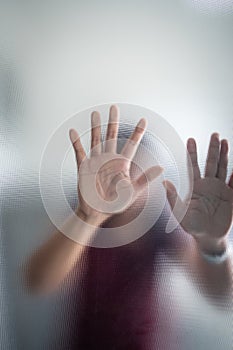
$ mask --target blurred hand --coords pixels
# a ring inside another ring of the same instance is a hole
[[[114,214],[107,211],[107,207],[111,205],[112,201],[117,200],[120,190],[126,197],[130,187],[133,191],[133,195],[128,205],[120,207],[114,213],[122,212],[135,202],[140,193],[146,188],[148,181],[152,181],[164,170],[158,166],[154,166],[148,169],[136,179],[132,179],[130,175],[130,169],[132,161],[145,131],[146,127],[146,119],[141,119],[138,123],[130,138],[126,142],[120,154],[117,154],[117,141],[119,121],[119,111],[117,106],[113,105],[110,109],[108,126],[105,141],[105,148],[101,139],[101,125],[100,114],[96,111],[91,114],[91,124],[92,128],[91,137],[91,148],[90,157],[88,158],[84,150],[77,132],[73,129],[70,130],[70,138],[75,152],[79,176],[78,187],[79,204],[78,211],[84,218],[97,217],[102,221]],[[98,203],[97,196],[93,192],[93,181],[98,194],[101,200]],[[104,200],[106,205],[102,207],[102,200]],[[93,199],[95,203],[94,208],[91,204]],[[84,200],[89,198],[90,200]]]
[[[180,224],[185,231],[190,234],[203,246],[205,250],[221,250],[221,244],[229,231],[232,223],[233,193],[233,173],[228,183],[226,183],[228,159],[228,144],[226,139],[220,142],[218,133],[214,133],[211,137],[209,145],[204,177],[201,177],[197,157],[196,143],[194,139],[189,139],[187,143],[187,149],[191,159],[193,171],[193,191],[189,205],[185,216]],[[177,199],[180,206],[185,205],[179,197],[173,184],[169,181],[165,181],[164,184],[167,190],[167,197],[171,207],[173,209]]]

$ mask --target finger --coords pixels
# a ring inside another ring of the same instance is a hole
[[[227,139],[226,141],[225,139],[221,141],[221,147],[219,159],[217,174],[217,177],[224,182],[226,181],[227,174],[228,158],[228,151],[229,149]]]
[[[180,206],[181,207],[183,203],[177,192],[175,187],[172,182],[166,180],[162,182],[166,190],[167,198],[171,208],[173,210],[175,206],[175,205],[177,201],[178,206]]]
[[[205,176],[208,177],[215,177],[217,173],[218,168],[219,154],[219,145],[220,147],[219,135],[218,133],[214,133],[211,137],[209,146],[207,158],[205,172]]]
[[[109,118],[106,136],[105,148],[105,152],[116,153],[117,145],[117,139],[119,123],[119,110],[117,106],[116,105],[112,105],[110,109]]]
[[[158,166],[154,166],[148,169],[141,175],[135,180],[133,181],[133,185],[136,193],[139,193],[145,189],[148,183],[148,182],[152,182],[155,179],[162,173],[164,169],[162,167]]]
[[[126,142],[121,152],[122,155],[127,158],[132,160],[136,152],[140,142],[145,132],[146,126],[147,124],[146,119],[142,118],[138,123],[134,130],[134,131],[131,136]]]
[[[78,134],[76,130],[74,129],[70,129],[69,133],[70,139],[72,143],[75,153],[78,169],[81,164],[82,161],[86,158],[86,154],[82,145]]]
[[[195,139],[191,138],[189,138],[187,142],[187,149],[190,157],[192,168],[193,173],[193,177],[194,181],[200,179],[201,176],[199,167],[198,163],[197,152],[196,142]],[[191,172],[190,165],[189,166],[189,172]]]
[[[233,172],[231,175],[228,183],[229,187],[231,187],[233,190]]]
[[[102,144],[101,141],[101,119],[100,114],[98,111],[94,111],[91,115],[91,128],[92,126],[91,135],[91,156],[97,155],[101,153]]]

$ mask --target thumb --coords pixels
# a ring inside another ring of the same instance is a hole
[[[166,190],[167,198],[171,208],[173,210],[175,206],[175,205],[177,201],[178,206],[180,206],[182,205],[182,201],[177,193],[176,189],[173,183],[168,180],[163,181],[163,183]]]
[[[148,169],[141,175],[135,180],[133,181],[133,185],[136,192],[138,193],[144,190],[149,182],[151,182],[157,178],[163,171],[163,168],[159,166],[154,166]]]

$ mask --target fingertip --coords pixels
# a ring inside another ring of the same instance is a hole
[[[114,104],[114,106],[113,104],[110,108],[109,118],[110,122],[118,122],[119,116],[119,110],[118,106]]]
[[[196,149],[196,140],[193,138],[189,138],[187,141],[187,146],[188,150],[195,151]]]
[[[112,104],[110,107],[110,111],[115,110],[117,112],[119,112],[119,106],[116,104]]]
[[[160,173],[164,172],[164,168],[160,166],[157,166],[157,168],[160,172]]]
[[[140,119],[137,125],[139,127],[143,129],[146,129],[147,125],[147,119],[143,117],[143,118]]]
[[[174,186],[170,181],[166,180],[165,180],[162,182],[165,188],[168,192],[176,192],[176,190]]]
[[[97,111],[93,111],[91,114],[91,120],[92,126],[98,126],[100,123],[100,113]]]
[[[78,134],[76,130],[74,129],[70,129],[69,132],[69,136],[72,143],[74,144],[78,138]]]
[[[166,190],[168,186],[167,185],[167,180],[163,180],[162,183],[165,188]]]
[[[147,174],[146,176],[147,176],[148,181],[152,181],[158,177],[164,170],[163,168],[159,166],[157,166],[150,168],[150,169]]]
[[[211,139],[219,141],[220,135],[218,132],[214,132],[213,134],[212,132]]]
[[[226,139],[222,139],[221,142],[221,148],[222,152],[227,153],[229,149],[228,140]]]

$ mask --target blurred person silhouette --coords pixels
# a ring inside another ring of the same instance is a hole
[[[65,284],[75,289],[77,285],[81,284],[81,292],[74,303],[73,319],[69,326],[68,349],[130,349],[134,350],[161,349],[170,349],[172,328],[164,314],[166,310],[160,305],[159,294],[161,279],[161,251],[175,264],[180,262],[193,282],[200,287],[204,295],[209,296],[215,300],[231,301],[232,266],[229,245],[229,233],[232,222],[233,184],[233,173],[227,183],[228,147],[227,140],[219,140],[219,133],[213,133],[210,140],[204,176],[201,175],[198,163],[196,141],[191,137],[187,142],[187,150],[191,160],[193,172],[193,189],[187,212],[177,228],[171,235],[164,234],[167,219],[176,202],[183,205],[172,182],[167,180],[163,181],[169,205],[164,208],[160,218],[146,234],[131,243],[113,248],[96,248],[92,246],[82,245],[69,238],[57,229],[49,240],[38,248],[26,263],[26,281],[30,292],[42,294],[50,293]],[[101,135],[101,117],[99,111],[94,111],[91,116],[91,157],[87,157],[76,129],[70,130],[70,137],[75,153],[78,171],[78,203],[75,213],[82,220],[78,221],[67,220],[71,229],[89,237],[94,236],[100,227],[107,229],[125,225],[136,217],[144,206],[148,183],[157,179],[163,170],[160,166],[153,166],[144,171],[136,171],[133,161],[137,148],[145,135],[147,123],[144,117],[140,120],[121,150],[117,151],[119,127],[119,109],[117,105],[111,105],[104,146]],[[121,184],[123,192],[129,187],[134,188],[134,193],[128,205],[112,213],[102,209],[101,205],[95,210],[82,196],[88,191],[88,175],[92,174],[97,169],[95,176],[97,191],[106,202],[110,202],[117,198],[117,185]],[[155,196],[154,201],[160,200]]]

